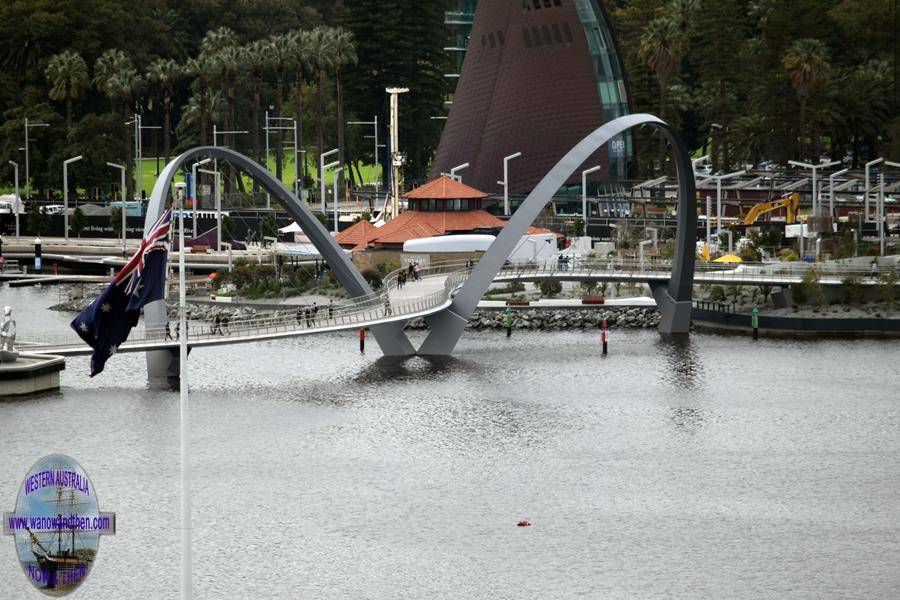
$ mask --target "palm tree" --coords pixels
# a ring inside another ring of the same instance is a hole
[[[129,122],[132,117],[132,105],[135,95],[139,91],[142,81],[130,58],[120,50],[110,49],[98,58],[95,68],[94,84],[109,98],[113,112],[115,112],[115,102],[121,102],[124,119],[125,158],[127,191],[127,197],[134,198],[133,159],[133,147],[132,126]]]
[[[314,69],[316,88],[316,131],[317,153],[322,153],[324,149],[323,113],[322,98],[322,77],[324,70],[330,66],[333,58],[333,44],[334,38],[331,28],[318,27],[310,32],[310,58]],[[323,173],[319,173],[319,177],[324,177]]]
[[[115,112],[118,95],[115,90],[111,88],[111,83],[115,75],[124,69],[132,66],[130,60],[122,50],[110,49],[103,53],[97,60],[94,66],[94,75],[93,82],[97,89],[101,92],[109,99],[110,103],[111,112]]]
[[[208,32],[201,43],[201,55],[206,56],[211,63],[212,70],[218,75],[221,89],[228,104],[225,126],[226,130],[234,130],[236,111],[235,87],[238,70],[241,66],[243,61],[242,50],[237,44],[237,35],[230,29],[224,26]]]
[[[332,45],[333,49],[332,60],[332,66],[334,70],[336,86],[338,146],[339,150],[339,161],[344,165],[344,135],[345,127],[343,105],[342,66],[352,64],[356,64],[358,60],[353,33],[341,28],[333,29]],[[343,184],[343,170],[341,176],[341,184]]]
[[[172,95],[174,84],[184,73],[184,69],[174,60],[160,58],[151,63],[146,72],[146,78],[148,82],[152,82],[158,84],[158,92],[163,102],[164,120],[163,134],[165,163],[169,162],[171,151],[171,141],[170,137],[171,123]]]
[[[293,48],[289,35],[276,35],[269,38],[268,49],[271,66],[275,69],[276,79],[275,108],[276,116],[281,117],[283,101],[285,72],[293,60],[292,56]],[[282,178],[283,146],[280,130],[276,130],[276,176],[280,181]]]
[[[782,60],[782,64],[800,101],[800,122],[801,126],[799,148],[801,157],[805,156],[804,147],[808,127],[806,114],[809,97],[816,92],[827,77],[830,69],[825,43],[818,39],[804,38],[793,41]]]
[[[90,84],[87,66],[83,58],[76,52],[67,50],[50,58],[44,73],[51,85],[50,98],[58,101],[63,99],[66,103],[66,117],[67,129],[70,133],[73,126],[73,103]]]
[[[681,30],[677,21],[671,17],[663,15],[651,21],[640,40],[639,55],[648,67],[654,71],[660,88],[660,118],[665,120],[669,87],[671,79],[678,69],[686,47],[686,36]],[[660,166],[664,165],[665,155],[665,148],[664,141],[660,137]]]
[[[303,85],[305,81],[305,73],[309,63],[312,42],[310,32],[306,31],[295,31],[288,35],[292,44],[295,73],[294,84],[295,106],[297,129],[295,133],[298,137],[298,145],[302,150],[303,146],[302,110],[303,106]],[[300,153],[303,169],[299,164],[295,165],[297,178],[305,178],[305,154]]]
[[[194,88],[199,98],[196,104],[199,110],[198,121],[199,145],[209,145],[210,117],[207,108],[209,104],[208,97],[210,93],[209,88],[210,81],[216,67],[215,62],[207,55],[202,53],[195,58],[189,59],[185,67],[185,73],[195,77]]]
[[[259,125],[262,83],[269,60],[267,52],[267,43],[262,40],[257,40],[244,47],[243,57],[245,65],[250,75],[254,88],[254,95],[252,135],[253,139],[254,157],[257,162],[261,162],[261,157]]]
[[[671,79],[677,70],[686,47],[686,39],[675,20],[664,16],[655,19],[650,23],[640,41],[639,54],[647,66],[655,72],[660,89],[660,118],[665,120],[668,90]]]

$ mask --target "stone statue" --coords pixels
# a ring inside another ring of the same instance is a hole
[[[14,348],[16,336],[16,322],[11,318],[12,308],[7,305],[4,309],[4,316],[2,324],[0,324],[0,362],[14,362],[18,358],[18,354]]]

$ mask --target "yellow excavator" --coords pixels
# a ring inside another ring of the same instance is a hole
[[[776,200],[763,202],[757,204],[752,207],[742,219],[742,225],[753,225],[761,215],[783,208],[786,208],[786,224],[796,223],[799,216],[799,194],[796,192],[792,192]]]

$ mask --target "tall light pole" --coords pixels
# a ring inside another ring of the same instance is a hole
[[[508,165],[509,161],[522,156],[522,152],[517,152],[503,158],[503,181],[497,183],[503,186],[504,190],[504,215],[508,216],[510,215],[509,194],[509,186]]]
[[[814,219],[818,218],[819,212],[817,186],[817,174],[820,169],[832,167],[841,164],[840,160],[817,164],[816,165],[797,161],[788,161],[788,164],[802,168],[810,169],[812,173],[812,211]],[[804,228],[801,220],[801,241],[804,236]],[[816,233],[816,238],[818,238],[818,227]]]
[[[587,196],[587,176],[601,169],[600,164],[582,171],[582,210],[585,232],[586,234],[588,219]]]
[[[399,135],[398,131],[399,121],[399,94],[410,92],[408,88],[394,87],[386,88],[386,92],[390,95],[390,145],[392,184],[392,217],[398,216],[399,212],[399,194],[400,186],[399,182],[400,168],[403,163],[403,157],[399,150]]]
[[[323,214],[326,214],[325,199],[325,170],[339,163],[336,162],[325,165],[325,159],[330,156],[338,153],[339,149],[334,149],[327,152],[320,154],[319,172],[320,188],[320,209]]]
[[[123,255],[126,255],[126,242],[127,244],[126,230],[126,167],[112,162],[107,162],[106,165],[120,170],[120,192],[122,204],[121,209],[121,225],[122,245]]]
[[[374,183],[375,189],[375,197],[377,201],[379,190],[379,158],[378,151],[379,147],[378,138],[378,118],[376,114],[372,121],[348,121],[348,125],[374,125],[374,151],[375,179]]]
[[[829,174],[829,216],[833,218],[834,216],[834,195],[835,179],[847,173],[850,170],[846,168],[839,171]]]
[[[885,187],[884,174],[884,170],[880,171],[879,194],[878,219],[878,229],[880,245],[880,256],[884,256],[885,252],[885,232],[886,220],[884,196]],[[896,168],[900,168],[900,163],[889,161],[884,161],[884,165]]]
[[[63,162],[63,188],[64,210],[63,209],[64,217],[64,238],[67,243],[69,240],[68,234],[69,230],[68,225],[68,165],[69,165],[80,160],[84,157],[81,155],[68,159]]]
[[[864,206],[864,221],[869,222],[869,215],[870,177],[870,168],[883,162],[884,162],[884,158],[878,158],[865,163]]]
[[[451,168],[449,175],[451,179],[453,179],[461,183],[463,179],[455,173],[462,170],[470,166],[470,163],[466,162],[466,163],[461,164]]]
[[[831,167],[842,164],[840,161],[833,161],[817,164],[816,165],[797,161],[788,161],[788,164],[799,167],[809,169],[812,171],[812,199],[813,215],[818,217],[818,211],[817,176],[818,170]]]
[[[219,170],[197,169],[197,173],[205,173],[214,176],[215,192],[216,227],[217,231],[217,239],[216,252],[221,250],[222,243],[221,220],[221,189],[220,180],[221,174]]]
[[[15,196],[16,200],[15,207],[15,233],[16,241],[19,242],[20,230],[20,223],[19,219],[20,207],[21,199],[20,201],[19,180],[19,164],[10,160],[9,162],[14,168],[14,174]]]
[[[325,208],[324,199],[325,188],[324,184],[325,178],[325,172],[329,169],[340,166],[340,160],[326,164],[322,164],[319,175],[320,175],[322,195],[322,214],[328,216]],[[334,203],[333,211],[335,218],[335,224],[337,217],[337,187],[335,183],[333,194],[334,192],[333,205]],[[338,150],[328,152],[328,154],[332,154]]]
[[[192,207],[193,211],[193,238],[197,238],[197,209],[198,205],[197,190],[197,171],[200,166],[213,162],[211,158],[207,158],[195,163],[192,167],[192,184],[191,182],[192,189],[187,191],[191,194],[193,205]]]
[[[708,177],[716,180],[716,188],[717,192],[716,199],[716,208],[717,230],[721,232],[722,226],[722,182],[723,180],[740,176],[746,173],[745,169],[738,171],[723,175],[712,175]],[[706,218],[710,218],[708,214]]]
[[[334,235],[338,233],[338,186],[339,174],[343,171],[343,167],[337,167],[333,173],[333,212],[334,218],[333,231]]]
[[[29,128],[34,127],[48,127],[49,123],[29,123],[29,121],[26,117],[24,126],[25,132],[25,177],[26,199],[30,201],[30,194],[31,190],[30,183],[30,161],[29,138]]]

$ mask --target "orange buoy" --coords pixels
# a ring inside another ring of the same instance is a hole
[[[518,527],[527,527],[531,526],[531,523],[527,520],[522,519],[524,520],[520,520],[517,524]]]

